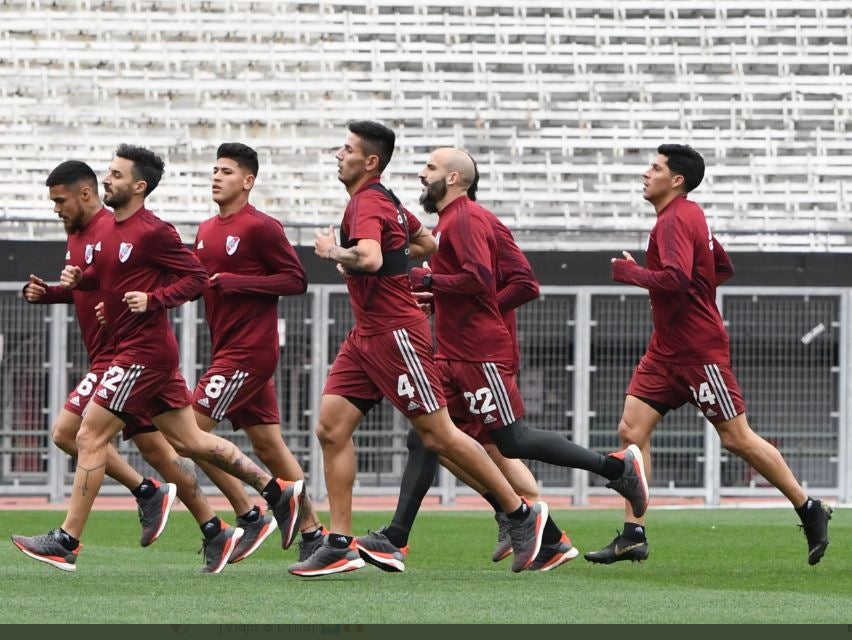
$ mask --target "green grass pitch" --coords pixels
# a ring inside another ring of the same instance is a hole
[[[830,528],[831,546],[820,565],[807,566],[805,540],[790,509],[738,510],[662,510],[650,513],[651,556],[647,562],[594,566],[579,558],[549,573],[510,573],[510,559],[496,565],[490,561],[496,530],[492,517],[486,512],[429,512],[421,514],[411,540],[412,548],[404,574],[385,573],[371,566],[352,573],[317,579],[298,579],[285,572],[297,552],[280,550],[277,533],[252,557],[217,576],[200,575],[200,533],[187,512],[175,513],[161,539],[145,550],[138,546],[139,527],[133,512],[95,512],[90,521],[76,573],[66,573],[27,558],[10,543],[10,533],[40,534],[61,523],[62,513],[9,511],[0,513],[0,591],[3,595],[0,623],[91,622],[254,624],[497,623],[849,623],[852,602],[852,511],[836,509]],[[555,518],[582,552],[608,544],[622,520],[619,511],[556,511]],[[388,513],[355,513],[356,532],[386,524]]]

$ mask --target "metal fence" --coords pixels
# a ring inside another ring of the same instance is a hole
[[[718,297],[731,338],[732,357],[753,427],[782,451],[797,477],[814,493],[852,500],[852,469],[850,465],[850,368],[852,364],[850,304],[852,289],[756,289],[725,287]],[[577,442],[604,452],[618,448],[617,428],[627,382],[647,343],[652,325],[647,295],[639,289],[615,287],[544,287],[540,298],[519,310],[519,327],[522,361],[519,384],[526,403],[528,425],[560,432]],[[0,284],[0,495],[44,494],[58,500],[70,491],[74,464],[50,442],[49,429],[67,394],[86,370],[86,358],[70,305],[28,306],[20,295],[20,283]],[[312,286],[306,295],[282,299],[279,304],[280,365],[276,378],[284,439],[303,464],[313,495],[325,496],[321,455],[313,430],[323,383],[338,347],[353,323],[348,298],[343,286]],[[656,495],[697,496],[714,505],[723,496],[778,495],[776,490],[740,459],[721,449],[713,427],[690,405],[667,416],[655,432],[653,490]],[[369,414],[355,435],[358,464],[356,494],[396,493],[405,461],[407,422],[385,402]],[[201,305],[191,303],[171,312],[180,345],[183,373],[192,385],[209,362],[209,339]],[[591,495],[608,493],[601,479],[587,473],[531,462],[544,494],[570,495],[578,505]],[[432,491],[450,502],[458,489],[454,477],[442,471]],[[151,472],[130,442],[120,442],[119,448],[141,472]],[[223,423],[216,431],[251,452],[246,437]],[[104,492],[121,493],[125,490],[108,480]]]

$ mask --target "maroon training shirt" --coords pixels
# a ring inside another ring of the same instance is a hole
[[[440,212],[439,221],[433,231],[438,243],[438,251],[429,258],[433,276],[432,286],[435,308],[435,329],[438,358],[474,362],[497,362],[512,365],[514,361],[515,346],[498,308],[496,287],[497,261],[497,243],[492,226],[492,215],[466,196],[460,196]]]
[[[304,293],[307,288],[306,274],[279,221],[248,204],[238,212],[226,217],[215,216],[201,223],[195,239],[195,252],[209,276],[220,274],[204,291],[205,310],[212,341],[212,360],[257,374],[270,374],[275,371],[279,357],[277,314],[278,297]]]
[[[99,297],[105,304],[105,313],[112,351],[124,360],[156,369],[176,369],[179,364],[177,342],[167,316],[166,309],[178,306],[200,294],[207,281],[206,272],[194,254],[183,245],[177,232],[172,225],[158,218],[143,206],[130,217],[120,222],[111,215],[100,236],[101,250],[95,253],[93,262],[84,272],[84,277],[78,288],[82,291],[99,289]],[[147,312],[140,314],[132,313],[122,299],[125,292],[141,291],[148,293]]]
[[[711,232],[702,209],[684,196],[678,196],[658,214],[656,223],[650,234],[645,267],[620,259],[612,263],[613,280],[649,289],[654,328],[647,351],[648,355],[659,360],[687,364],[730,363],[729,339],[716,304],[716,288],[721,281],[732,275],[733,271],[727,256]]]

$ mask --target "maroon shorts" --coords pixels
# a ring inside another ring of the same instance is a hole
[[[184,379],[179,370],[162,370],[149,368],[143,365],[114,360],[103,375],[92,396],[92,401],[125,419],[129,415],[144,417],[155,417],[167,411],[183,408],[191,404],[192,397]]]
[[[636,368],[627,390],[627,394],[667,405],[675,409],[688,402],[698,407],[710,422],[716,424],[730,420],[746,411],[745,406],[738,383],[729,364],[725,363],[697,364],[677,364],[659,361],[644,355]]]
[[[82,416],[104,372],[107,367],[97,367],[89,371],[68,396],[64,405],[65,409],[77,415]],[[141,433],[148,433],[156,431],[156,427],[152,424],[148,418],[124,415],[125,426],[122,430],[123,440],[128,440]]]
[[[424,319],[421,323],[382,334],[372,335],[362,335],[352,330],[344,341],[336,357],[326,382],[323,394],[365,399],[377,402],[385,397],[406,416],[410,418],[434,412],[445,405],[438,370],[434,359],[431,335],[428,320]]]
[[[193,407],[196,411],[213,419],[218,422],[226,418],[230,420],[235,430],[262,424],[279,424],[280,420],[274,380],[271,376],[259,375],[214,362],[199,381],[194,392]]]
[[[517,386],[515,373],[511,364],[487,362],[469,362],[446,360],[437,360],[449,413],[458,427],[482,444],[494,443],[488,432],[504,427],[513,423],[524,415],[524,404]]]

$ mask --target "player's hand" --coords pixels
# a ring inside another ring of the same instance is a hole
[[[434,294],[429,291],[415,291],[411,293],[415,299],[420,310],[427,316],[431,316],[433,312],[433,302]]]
[[[338,272],[341,276],[346,277],[346,270],[342,263],[336,263],[336,268]]]
[[[132,313],[141,314],[146,312],[147,308],[148,295],[144,292],[134,291],[124,293],[122,300],[128,307]]]
[[[60,286],[70,289],[74,288],[81,282],[83,273],[82,270],[78,267],[70,265],[66,265],[60,275]]]
[[[428,262],[424,261],[422,267],[414,267],[409,272],[409,278],[411,289],[414,291],[423,291],[426,287],[423,282],[424,277],[428,275],[431,276],[431,271]]]
[[[47,292],[47,284],[40,278],[34,274],[30,274],[29,279],[23,290],[23,295],[28,302],[35,302],[41,299]]]
[[[324,259],[330,259],[331,250],[336,246],[336,241],[334,227],[333,225],[329,225],[327,232],[321,231],[317,231],[315,237],[315,254]]]
[[[106,326],[107,323],[105,315],[105,305],[103,301],[97,303],[94,308],[96,316],[98,323],[102,326]]]
[[[623,259],[635,264],[635,260],[631,254],[627,251],[623,251],[622,254],[623,255]],[[612,258],[610,263],[615,263],[620,258]]]

